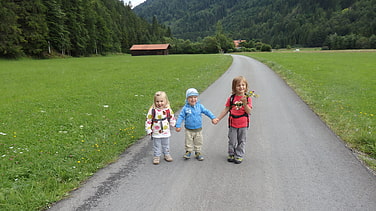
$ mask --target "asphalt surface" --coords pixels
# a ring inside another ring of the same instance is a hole
[[[251,87],[260,97],[253,100],[253,109],[246,147],[246,155],[242,164],[227,163],[227,119],[225,118],[217,125],[212,125],[209,119],[204,116],[204,161],[198,161],[194,159],[184,160],[184,130],[179,133],[173,132],[171,139],[171,151],[174,161],[169,163],[162,160],[161,165],[152,165],[151,140],[146,137],[127,150],[118,161],[101,170],[80,188],[71,193],[70,197],[54,205],[50,210],[203,210],[352,210],[376,210],[376,177],[363,166],[346,146],[272,70],[257,61],[244,56],[233,55],[234,61],[228,71],[199,96],[200,101],[217,116],[224,107],[224,103],[231,91],[231,82],[234,77],[241,75],[246,77]]]

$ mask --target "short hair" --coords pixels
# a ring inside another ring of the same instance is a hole
[[[235,77],[232,82],[232,94],[235,94],[236,92],[236,87],[238,83],[243,82],[246,84],[246,94],[248,91],[248,83],[245,77],[243,76],[237,76],[239,77]]]

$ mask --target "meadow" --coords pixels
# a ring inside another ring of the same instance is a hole
[[[342,140],[346,142],[349,147],[357,151],[360,158],[370,166],[374,170],[376,170],[376,132],[375,134],[376,123],[376,52],[348,51],[327,52],[323,51],[319,52],[290,52],[284,52],[260,53],[249,53],[243,54],[261,61],[269,66],[281,76],[298,94]]]
[[[148,109],[153,101],[153,94],[160,90],[166,91],[172,104],[172,108],[176,110],[184,104],[186,88],[195,87],[201,92],[227,70],[232,61],[231,56],[219,55],[181,55],[132,57],[128,55],[114,55],[103,57],[77,58],[38,60],[25,59],[19,60],[0,60],[0,88],[1,92],[0,111],[0,210],[38,210],[47,208],[50,204],[65,197],[69,191],[79,187],[80,183],[104,166],[115,161],[124,150],[145,134],[144,129],[144,120]]]
[[[173,110],[177,110],[184,104],[185,90],[190,87],[195,87],[201,92],[221,75],[231,64],[232,60],[230,56],[222,55],[181,55],[132,57],[128,55],[114,55],[103,57],[75,58],[40,60],[0,60],[0,87],[1,91],[0,110],[0,210],[38,210],[47,208],[51,203],[66,197],[68,192],[78,187],[81,183],[101,168],[116,160],[124,150],[144,135],[144,121],[147,110],[152,103],[152,95],[159,90],[167,91]],[[276,53],[249,53],[243,54],[257,59],[269,65],[288,82],[308,105],[344,140],[353,148],[365,154],[363,158],[371,166],[376,167],[374,161],[366,158],[376,158],[375,128],[376,102],[375,52],[312,52]]]

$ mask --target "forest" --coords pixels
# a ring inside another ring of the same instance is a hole
[[[102,55],[110,53],[129,53],[129,48],[134,44],[163,43],[170,43],[173,48],[170,53],[212,53],[236,51],[231,40],[239,39],[248,41],[241,45],[250,51],[261,50],[270,51],[271,48],[302,47],[321,47],[325,49],[349,49],[376,48],[376,0],[234,0],[148,0],[134,8],[129,0],[128,4],[121,0],[0,0],[0,58],[18,58],[22,57],[45,58],[64,56],[79,56]]]
[[[162,38],[171,36],[170,29],[159,24],[155,21],[150,23],[136,15],[132,10],[132,6],[128,3],[117,0],[4,0],[0,0],[0,57],[7,58],[16,58],[26,56],[37,58],[44,58],[54,55],[83,56],[111,53],[120,53],[129,52],[129,48],[134,44],[143,43],[160,43]]]
[[[225,35],[233,39],[260,40],[271,45],[275,48],[290,46],[313,47],[324,47],[330,49],[365,48],[376,48],[376,0],[271,0],[187,0],[148,0],[134,8],[135,13],[149,21],[156,17],[159,22],[171,28],[172,34],[178,39],[199,40],[215,33],[217,22],[222,24]]]

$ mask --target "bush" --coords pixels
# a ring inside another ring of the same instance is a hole
[[[271,52],[272,50],[272,49],[271,45],[267,44],[264,44],[262,45],[260,50],[263,52]]]

